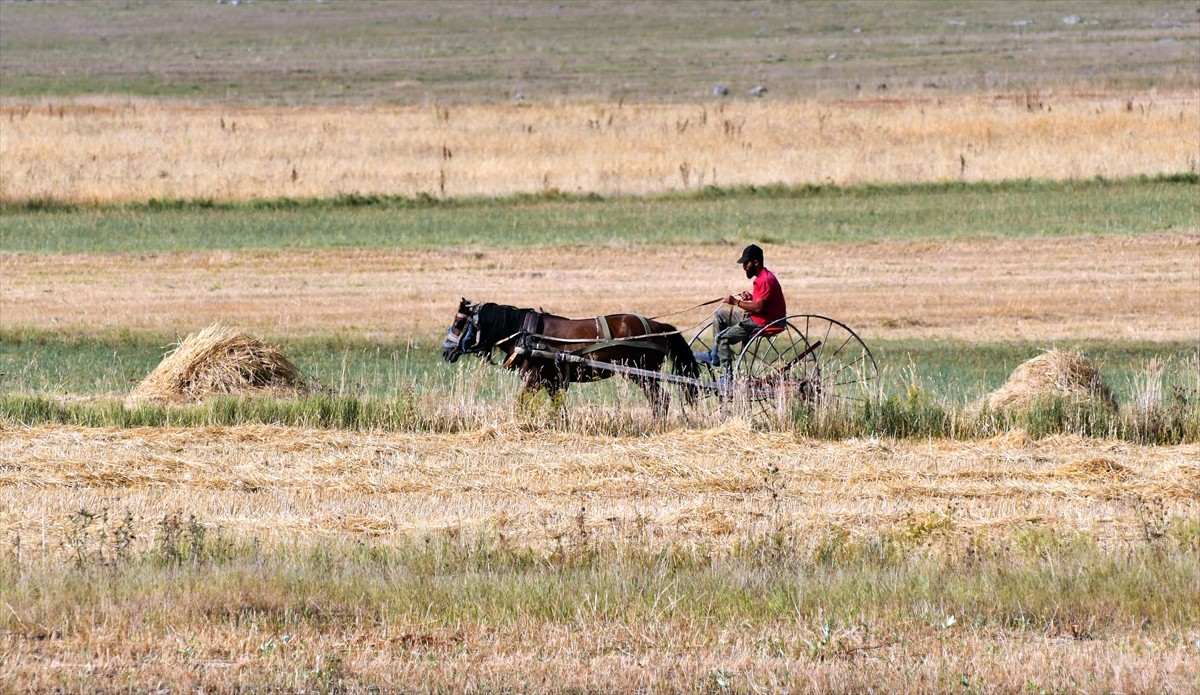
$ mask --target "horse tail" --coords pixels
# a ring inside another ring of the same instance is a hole
[[[668,353],[672,361],[675,374],[686,378],[699,379],[699,365],[695,359],[690,346],[674,326],[667,324],[659,324],[658,331],[667,333]],[[689,404],[696,398],[698,391],[695,386],[688,385],[683,387],[685,395]]]

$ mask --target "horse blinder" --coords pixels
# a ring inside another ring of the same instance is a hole
[[[446,362],[453,363],[461,356],[477,350],[480,337],[477,322],[477,317],[472,313],[465,313],[460,310],[456,315],[454,322],[447,332],[447,338],[443,345],[442,355]]]

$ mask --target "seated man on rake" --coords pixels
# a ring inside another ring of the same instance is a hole
[[[787,315],[785,298],[779,282],[775,275],[763,266],[763,251],[759,246],[752,244],[744,249],[738,263],[742,265],[747,277],[753,279],[753,291],[724,297],[724,304],[714,313],[714,343],[710,352],[694,354],[698,362],[722,368],[726,374],[732,370],[735,357],[732,346],[743,343],[765,326]]]

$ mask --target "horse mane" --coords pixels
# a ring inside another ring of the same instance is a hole
[[[493,346],[499,341],[521,331],[525,315],[533,309],[521,308],[488,302],[481,305],[477,312],[477,321],[481,337],[487,340],[489,346]]]

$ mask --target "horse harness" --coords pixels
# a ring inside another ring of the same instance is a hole
[[[597,339],[601,341],[579,350],[573,350],[574,353],[581,356],[607,348],[616,346],[623,347],[631,347],[652,350],[667,355],[667,350],[659,344],[651,340],[638,339],[653,335],[649,322],[645,317],[639,314],[630,314],[639,320],[644,330],[643,335],[613,339],[608,321],[609,315],[596,317]]]
[[[585,343],[582,348],[562,350],[582,356],[613,347],[624,347],[650,350],[666,355],[667,349],[650,338],[655,336],[647,319],[639,314],[630,314],[639,320],[644,330],[644,334],[627,338],[613,338],[608,319],[611,315],[604,315],[595,317],[596,331],[596,339],[566,339],[543,335],[545,312],[530,310],[524,316],[521,331],[501,342],[516,339],[516,348],[505,362],[504,367],[513,369],[526,354],[535,350],[542,351],[556,351],[547,342],[547,340],[559,343]]]

